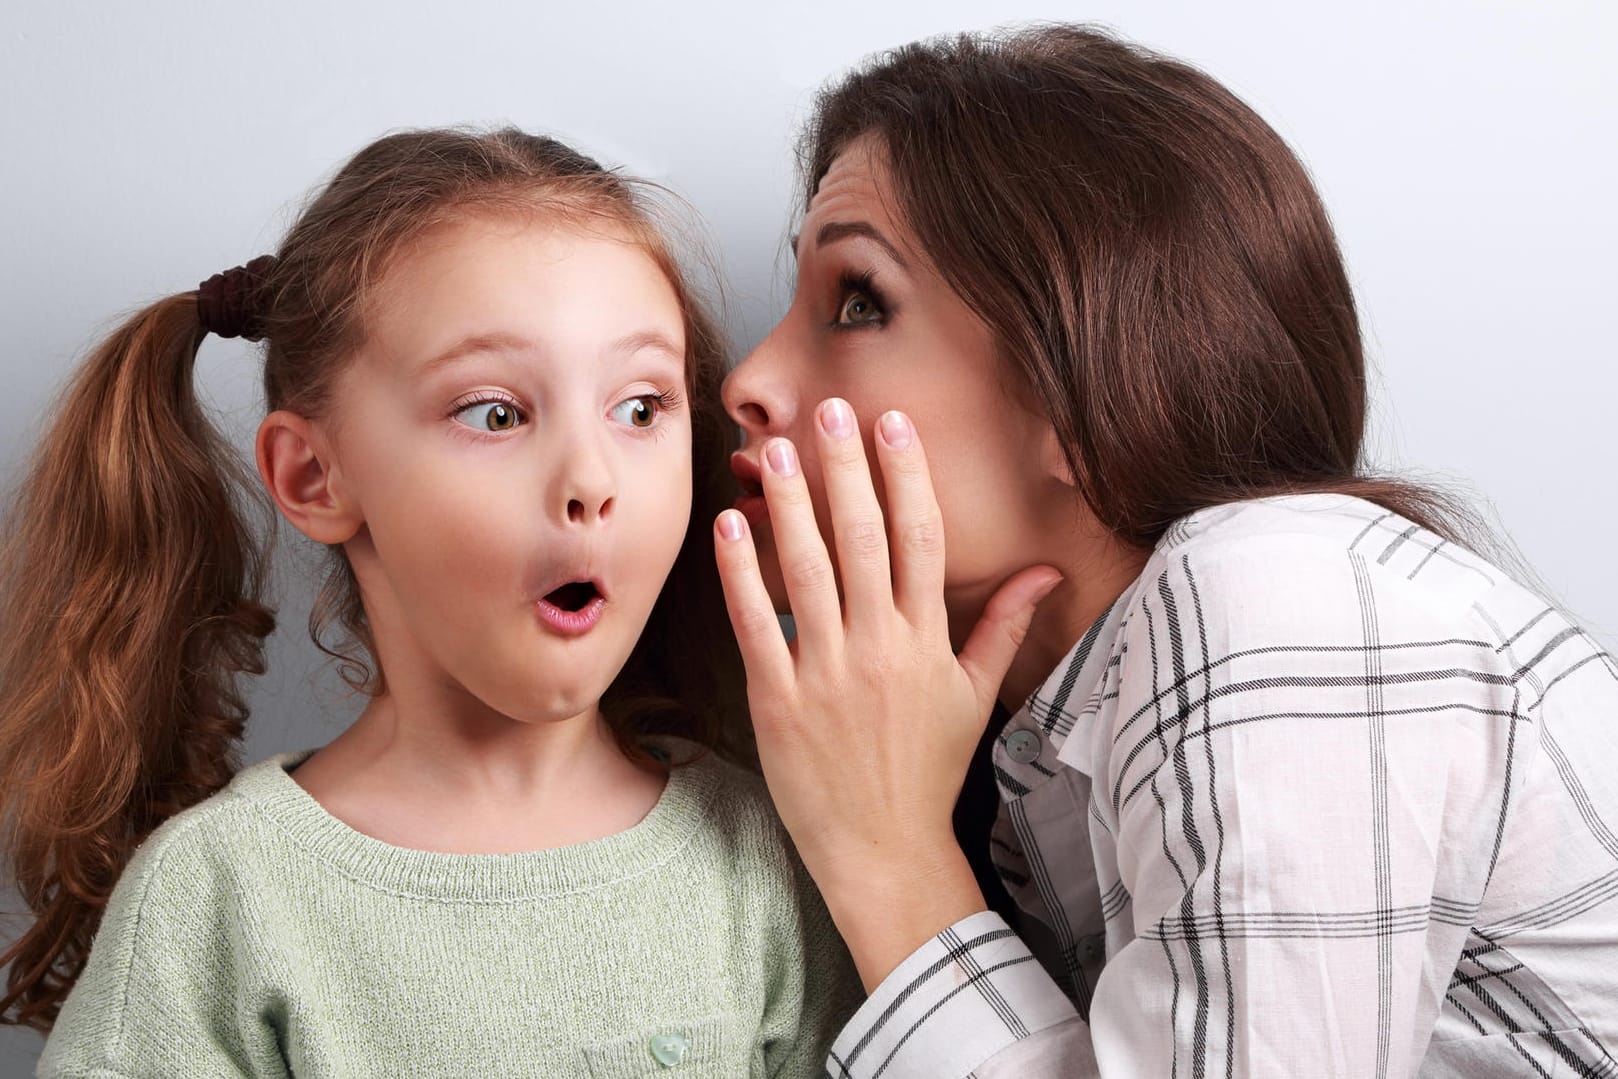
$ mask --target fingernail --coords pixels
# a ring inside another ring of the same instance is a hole
[[[908,419],[903,413],[896,411],[888,411],[879,418],[880,429],[884,439],[890,447],[901,450],[909,447],[913,440],[913,429]]]
[[[836,439],[846,439],[854,432],[854,418],[850,407],[843,399],[833,398],[822,403],[819,414],[821,425],[827,434]]]
[[[727,509],[718,515],[718,529],[722,538],[728,541],[736,541],[741,539],[745,528],[745,520],[741,512],[731,509]]]
[[[791,442],[785,439],[775,439],[765,446],[765,457],[772,470],[780,477],[790,477],[797,474],[798,464],[795,449]]]

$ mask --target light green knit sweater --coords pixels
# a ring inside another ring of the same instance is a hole
[[[566,848],[513,855],[448,855],[406,850],[361,835],[324,811],[287,773],[303,755],[277,757],[241,772],[223,792],[165,824],[141,847],[114,892],[86,966],[43,1052],[39,1075],[52,1077],[363,1076],[798,1076],[823,1074],[826,1048],[860,997],[857,978],[821,901],[790,849],[759,780],[710,758],[674,769],[659,803],[641,823],[618,835]]]

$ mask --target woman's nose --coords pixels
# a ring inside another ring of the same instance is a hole
[[[751,439],[789,429],[794,421],[797,394],[790,378],[790,366],[782,361],[782,326],[778,326],[762,341],[730,372],[723,384],[721,397],[728,413]]]

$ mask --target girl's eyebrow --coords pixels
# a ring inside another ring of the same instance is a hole
[[[424,362],[418,369],[418,376],[425,377],[474,355],[492,353],[533,353],[543,351],[541,344],[523,336],[501,332],[466,336],[440,354]],[[627,334],[613,341],[607,348],[608,355],[626,357],[648,350],[666,353],[673,360],[683,363],[686,355],[665,333],[651,328]]]
[[[856,237],[869,239],[883,249],[901,270],[909,271],[910,267],[895,245],[874,226],[865,222],[829,222],[821,226],[815,234],[816,249],[844,240]],[[796,233],[791,238],[791,249],[796,259],[801,235]]]
[[[660,331],[649,329],[635,332],[621,337],[609,346],[609,352],[625,357],[648,350],[666,353],[671,358],[683,363],[685,356],[684,350],[676,347],[669,337]]]
[[[513,334],[497,332],[485,334],[475,334],[464,338],[443,352],[422,364],[418,370],[418,374],[425,377],[472,355],[484,353],[508,353],[537,351],[539,346],[529,339]]]

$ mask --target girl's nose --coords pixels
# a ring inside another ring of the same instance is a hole
[[[610,519],[616,493],[616,479],[609,456],[595,438],[581,434],[569,438],[557,471],[552,502],[558,507],[563,524],[573,526],[587,526]]]

